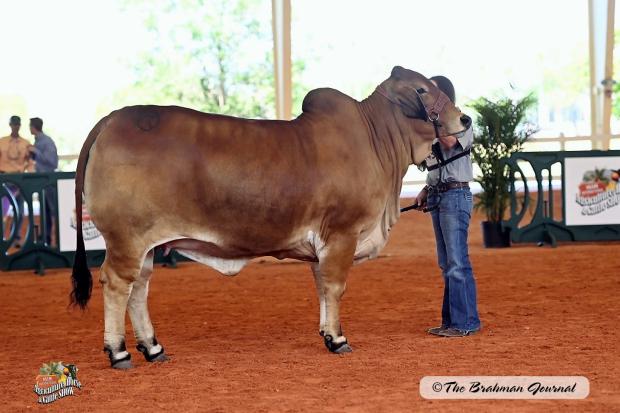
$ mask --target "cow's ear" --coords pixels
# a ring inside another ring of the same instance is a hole
[[[405,115],[410,118],[421,119],[425,119],[426,117],[418,97],[413,93],[399,93],[397,98],[401,105],[402,110]]]
[[[402,76],[405,70],[403,67],[399,66],[394,66],[391,72],[391,77],[395,79],[399,79],[403,77]]]

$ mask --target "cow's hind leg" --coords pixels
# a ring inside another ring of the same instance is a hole
[[[143,264],[139,277],[134,281],[128,303],[128,310],[132,324],[137,343],[137,350],[141,352],[147,361],[151,362],[167,360],[163,347],[157,341],[150,318],[147,305],[149,285],[150,280],[153,270],[153,260],[154,252],[152,249],[147,255]]]
[[[326,347],[333,353],[344,353],[352,351],[351,347],[348,345],[346,337],[342,333],[339,313],[341,298],[345,291],[348,272],[352,265],[356,242],[355,237],[333,236],[319,255],[318,273],[317,288],[322,291],[325,304],[325,319],[322,323],[323,336]],[[321,291],[319,291],[319,301],[321,298]]]
[[[108,243],[107,248],[107,254],[101,269],[100,281],[103,285],[104,305],[104,350],[108,355],[113,368],[126,369],[131,367],[131,357],[125,346],[125,317],[127,305],[134,281],[138,279],[142,266],[143,254],[130,254],[126,251],[119,253],[119,249]]]

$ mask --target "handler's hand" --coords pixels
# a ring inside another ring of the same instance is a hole
[[[418,203],[418,210],[422,210],[426,207],[427,203],[428,190],[425,188],[417,195],[416,200],[417,205]]]

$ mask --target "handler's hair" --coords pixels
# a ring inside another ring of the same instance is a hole
[[[30,124],[38,131],[42,131],[43,126],[43,122],[41,118],[36,117],[30,119]]]
[[[433,81],[437,84],[437,86],[451,101],[453,104],[455,101],[455,89],[451,81],[447,77],[440,75],[434,76],[429,79]]]

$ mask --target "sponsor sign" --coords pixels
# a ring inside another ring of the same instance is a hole
[[[566,158],[564,163],[565,169],[564,173],[565,197],[564,202],[566,214],[566,226],[585,225],[620,225],[620,157],[576,157],[574,158]]]
[[[75,183],[74,179],[58,179],[58,200],[59,216],[58,220],[59,232],[59,246],[61,252],[76,250],[76,232],[77,228],[75,204]],[[85,203],[82,207],[82,212],[83,216],[82,227],[86,250],[105,250],[105,243],[103,238],[90,218]]]

